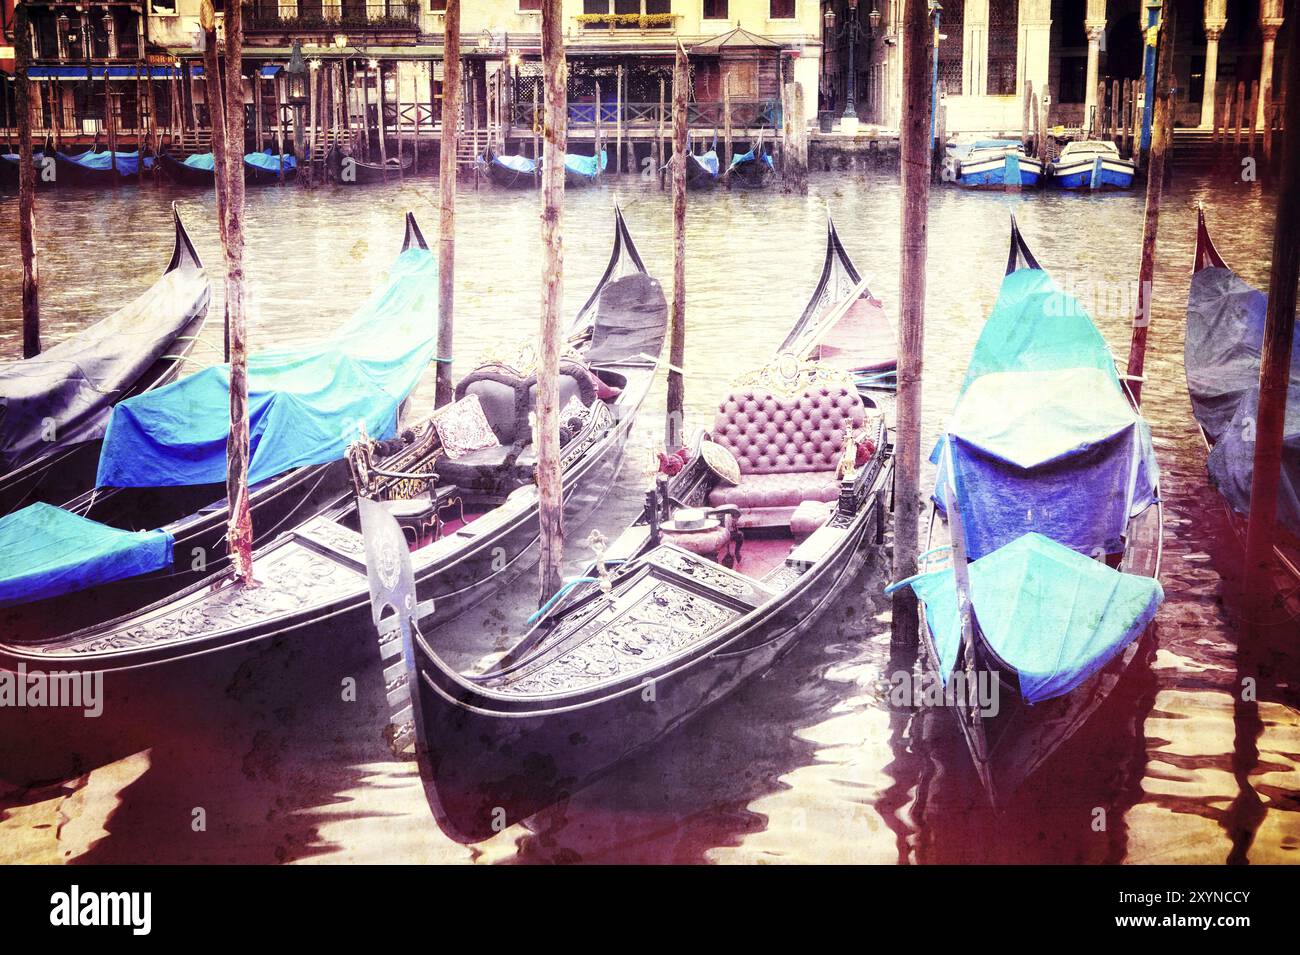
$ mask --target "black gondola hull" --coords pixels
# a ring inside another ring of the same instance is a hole
[[[535,188],[540,182],[538,173],[518,171],[491,160],[480,165],[489,181],[496,187],[515,189],[524,189]]]
[[[158,158],[158,167],[166,178],[171,182],[175,184],[199,188],[211,188],[215,186],[215,171],[189,166],[182,161],[167,153],[163,153]]]
[[[893,470],[887,466],[835,554],[797,581],[776,601],[752,615],[740,627],[723,631],[688,658],[669,665],[664,671],[644,671],[622,686],[605,684],[592,691],[532,700],[487,694],[453,674],[421,638],[416,640],[416,664],[419,677],[423,772],[427,796],[443,831],[460,842],[477,842],[570,796],[630,756],[650,746],[752,678],[768,670],[843,594],[865,561],[867,542],[878,532],[884,492]]]

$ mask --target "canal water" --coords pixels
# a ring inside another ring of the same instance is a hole
[[[667,740],[567,801],[472,847],[447,839],[433,822],[413,763],[393,760],[378,735],[384,720],[379,662],[326,645],[276,647],[217,673],[186,673],[121,714],[104,713],[94,735],[115,741],[88,751],[7,711],[8,736],[28,734],[0,766],[0,860],[92,862],[1163,862],[1294,862],[1300,838],[1300,729],[1293,655],[1263,651],[1264,668],[1238,661],[1236,620],[1223,575],[1241,561],[1205,472],[1182,372],[1183,323],[1198,201],[1205,204],[1221,254],[1250,282],[1266,285],[1274,198],[1227,175],[1177,178],[1164,202],[1145,398],[1161,465],[1166,514],[1163,604],[1153,640],[1122,687],[1005,813],[986,810],[948,713],[915,714],[891,704],[884,679],[910,661],[890,658],[887,556],[882,551],[834,610],[769,673],[707,711]],[[896,313],[900,227],[896,173],[814,174],[808,197],[743,192],[691,195],[688,210],[686,393],[690,426],[704,425],[732,376],[767,359],[803,307],[821,264],[827,211],[873,291]],[[1039,261],[1087,306],[1118,356],[1126,355],[1143,213],[1143,195],[974,194],[941,187],[931,195],[924,395],[925,446],[943,421],[1006,264],[1009,215],[1014,214]],[[428,237],[437,234],[436,180],[422,178],[359,190],[249,189],[247,261],[253,347],[312,341],[339,325],[378,282],[401,243],[403,213],[413,210]],[[200,253],[215,273],[221,261],[211,194],[132,185],[113,192],[56,191],[38,198],[45,341],[54,342],[127,301],[152,281],[170,253],[169,203],[176,199]],[[535,334],[541,270],[537,195],[462,188],[458,203],[456,370],[459,374],[492,342]],[[571,315],[606,266],[617,199],[651,273],[670,284],[671,202],[655,183],[631,179],[565,197],[565,299]],[[622,478],[589,526],[615,532],[638,508],[650,450],[662,439],[663,377],[646,401]],[[532,574],[434,636],[449,646],[486,627],[508,639],[535,605]],[[20,351],[16,199],[0,197],[0,355]],[[198,361],[220,360],[220,283]],[[588,556],[585,527],[571,530],[568,555],[574,566]],[[359,687],[356,703],[339,690],[349,676]],[[1297,624],[1279,639],[1294,652]]]

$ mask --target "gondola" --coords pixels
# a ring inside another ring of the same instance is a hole
[[[54,155],[56,166],[56,179],[62,185],[93,187],[111,186],[116,182],[128,181],[139,177],[139,151],[115,152],[89,150],[75,155],[55,151]],[[146,154],[144,161],[146,174],[154,168],[154,158]]]
[[[0,363],[0,517],[33,502],[62,502],[93,485],[102,436],[115,402],[164,386],[175,378],[194,347],[207,316],[212,287],[173,203],[174,249],[162,276],[146,291],[118,311],[31,359]]]
[[[286,183],[296,177],[298,165],[295,157],[290,154],[278,155],[268,151],[247,153],[244,157],[244,174],[246,185],[273,185],[281,182],[281,167],[283,167],[283,179]]]
[[[765,150],[761,143],[742,154],[734,154],[725,176],[733,185],[743,188],[763,188],[775,177],[775,168],[772,156]]]
[[[0,191],[15,192],[19,189],[20,169],[20,158],[18,154],[5,153],[0,155]],[[48,188],[55,183],[44,174],[45,153],[38,151],[33,151],[33,164],[36,170],[35,181],[37,189]]]
[[[37,647],[58,643],[70,630],[93,625],[172,594],[222,568],[227,560],[226,443],[229,430],[228,365],[217,365],[163,388],[120,403],[113,410],[99,456],[93,489],[59,506],[24,507],[0,521],[0,630]],[[424,375],[436,351],[436,327],[427,322],[437,300],[437,267],[409,213],[403,246],[384,283],[333,336],[315,345],[257,351],[249,358],[250,500],[256,544],[269,540],[327,507],[349,486],[344,453],[359,428],[387,440],[398,434],[398,409]]]
[[[180,159],[164,151],[158,158],[158,168],[169,181],[180,185],[211,188],[215,185],[214,153],[199,153]]]
[[[483,655],[493,661],[481,672],[458,673],[410,611],[416,579],[400,530],[381,506],[362,502],[366,555],[392,716],[388,736],[397,750],[414,743],[427,796],[443,832],[460,842],[477,842],[570,795],[767,669],[847,593],[858,570],[881,539],[892,461],[884,415],[869,416],[848,374],[787,354],[733,383],[711,431],[700,433],[682,470],[651,492],[641,517],[599,553],[585,574],[544,606],[539,618],[502,657],[485,641]],[[768,469],[761,461],[799,461]],[[770,427],[769,413],[791,427]]]
[[[1067,144],[1057,159],[1049,165],[1048,171],[1051,184],[1055,187],[1072,190],[1128,189],[1133,185],[1136,165],[1134,161],[1123,159],[1114,143],[1103,140],[1083,140]]]
[[[607,168],[608,162],[607,150],[601,149],[599,163],[595,155],[589,156],[566,153],[564,158],[566,185],[575,187],[592,185],[598,180],[601,173]]]
[[[778,349],[833,366],[851,374],[864,398],[896,389],[897,335],[881,301],[874,296],[845,250],[832,221],[828,218],[826,248],[822,269],[809,303]]]
[[[494,153],[488,153],[478,159],[476,164],[479,169],[493,185],[504,188],[532,188],[538,184],[539,178],[540,162],[520,155],[505,156]]]
[[[1207,449],[1209,479],[1222,498],[1233,532],[1244,548],[1246,519],[1249,511],[1254,459],[1253,426],[1257,411],[1260,360],[1267,296],[1242,280],[1226,264],[1215,247],[1208,232],[1203,209],[1198,209],[1196,247],[1187,308],[1187,329],[1185,339],[1185,371],[1195,419]],[[1291,614],[1296,613],[1300,577],[1300,455],[1300,341],[1297,337],[1292,354],[1281,468],[1282,491],[1279,500],[1274,549],[1278,573],[1277,585]]]
[[[719,180],[720,170],[716,147],[702,154],[697,154],[688,151],[686,155],[686,184],[688,189],[702,189],[714,187]]]
[[[994,808],[1005,808],[1023,785],[1094,714],[1136,658],[1163,595],[1158,579],[1162,546],[1162,509],[1151,433],[1116,371],[1112,353],[1078,301],[1060,291],[1034,259],[1013,221],[1011,252],[1000,295],[977,343],[953,415],[939,440],[936,483],[921,574],[890,587],[912,586],[921,601],[924,669],[932,691],[956,717],[986,796]]]
[[[385,182],[400,179],[414,170],[414,156],[409,156],[402,160],[392,157],[382,164],[364,162],[352,156],[345,156],[338,147],[333,147],[325,159],[331,180],[348,185],[360,185]]]
[[[440,622],[512,579],[534,554],[539,531],[528,416],[535,375],[527,369],[529,348],[495,355],[457,384],[458,399],[383,442],[368,437],[353,443],[346,452],[351,486],[317,514],[254,551],[255,588],[245,587],[226,573],[213,574],[149,606],[104,623],[53,638],[21,641],[10,629],[0,627],[0,668],[13,669],[21,663],[46,668],[111,671],[154,666],[293,637],[308,637],[319,650],[337,636],[341,648],[369,628],[369,601],[356,497],[383,499],[411,536],[421,606],[436,607]],[[566,408],[575,400],[586,410],[571,409],[562,457],[566,520],[579,521],[604,498],[615,478],[636,413],[654,377],[667,322],[667,305],[660,285],[648,275],[618,210],[613,252],[600,282],[574,320],[560,397]],[[463,454],[474,407],[483,409],[499,443]],[[436,269],[431,300],[419,321],[428,328],[436,295]]]

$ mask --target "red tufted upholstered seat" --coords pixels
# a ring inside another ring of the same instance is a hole
[[[708,497],[711,506],[734,504],[741,508],[741,527],[788,525],[793,512],[803,501],[834,501],[839,494],[835,471],[842,451],[845,428],[859,429],[865,421],[865,409],[857,393],[848,385],[816,384],[794,397],[783,397],[763,391],[747,390],[730,394],[721,404],[714,423],[713,438],[735,455],[742,479],[735,487],[716,487]]]

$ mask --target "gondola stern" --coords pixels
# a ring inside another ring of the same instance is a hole
[[[1197,207],[1197,228],[1193,269],[1193,274],[1212,267],[1227,268],[1226,264],[1218,252],[1208,232],[1203,205],[1198,202]]]
[[[1010,250],[1005,274],[1009,275],[1021,269],[1032,269],[1041,270],[1042,268],[1031,251],[1018,227],[1014,213],[1011,213],[1011,222]]]

